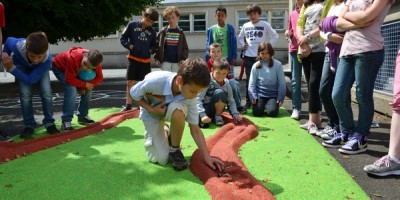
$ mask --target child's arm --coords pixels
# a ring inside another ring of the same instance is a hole
[[[257,99],[256,83],[258,74],[257,72],[256,65],[261,64],[260,61],[257,61],[252,67],[249,79],[249,83],[248,88],[249,97],[254,105]]]
[[[276,31],[276,30],[272,28],[271,23],[270,25],[267,21],[266,24],[266,30],[270,38],[269,44],[270,42],[272,46],[273,45],[278,41],[279,37],[279,36]]]
[[[372,5],[368,8],[365,10],[353,12],[347,12],[342,16],[347,20],[357,24],[362,24],[367,23],[374,20],[382,11],[389,3],[389,1],[391,2],[392,0],[381,0],[379,1],[373,1]]]
[[[200,128],[196,123],[196,125],[190,124],[189,126],[192,137],[202,154],[207,165],[214,170],[217,169],[221,172],[224,167],[224,164],[222,160],[216,157],[211,157],[207,148],[207,147],[203,133]]]
[[[183,31],[181,29],[180,33],[182,34],[182,41],[180,41],[184,44],[183,45],[182,60],[178,61],[179,62],[186,60],[188,57],[189,51],[188,44],[186,38],[186,37]]]
[[[245,34],[244,27],[241,28],[243,29],[241,29],[239,34],[238,37],[239,42],[240,46],[246,48],[245,45],[246,45],[245,40]]]
[[[205,51],[205,59],[206,63],[210,58],[209,53],[209,48],[210,44],[214,43],[213,42],[212,27],[210,27],[209,29],[208,27],[207,33],[207,37]]]
[[[95,70],[96,74],[95,80],[94,78],[91,82],[90,80],[89,83],[93,84],[95,86],[99,85],[103,80],[102,65],[103,64],[99,64],[96,68]]]
[[[130,31],[131,33],[130,29],[132,28],[130,28],[132,24],[132,22],[129,22],[125,29],[121,35],[120,42],[122,46],[129,50],[132,50],[133,46],[131,43],[130,45],[129,36]]]
[[[225,79],[225,83],[227,86],[228,92],[227,90],[228,95],[227,104],[228,102],[229,110],[235,122],[236,123],[240,122],[242,119],[237,109],[236,103],[233,96],[233,92],[228,79]]]
[[[205,109],[203,105],[203,101],[207,92],[208,89],[209,88],[205,89],[200,93],[198,94],[196,98],[197,110],[199,114],[200,118],[200,120],[204,123],[210,123],[211,121],[211,120],[207,115],[205,111]]]
[[[155,50],[154,59],[157,66],[161,66],[160,56],[159,51],[160,45],[157,45],[157,49]],[[162,31],[164,30],[160,30],[157,34],[156,39],[156,43],[159,44],[161,39]]]
[[[228,52],[230,52],[231,56],[232,59],[228,61],[231,65],[235,65],[237,57],[237,40],[234,27],[232,25],[228,24],[228,33],[230,32],[230,37],[229,35],[228,42],[229,43],[230,43]],[[230,38],[231,40],[230,42],[229,40]],[[230,29],[231,31],[229,31]]]
[[[276,63],[276,69],[278,84],[278,95],[277,99],[279,106],[281,106],[285,98],[286,92],[286,82],[284,73],[282,65],[279,61],[275,61],[274,63]]]
[[[346,5],[343,9],[341,14],[336,23],[337,30],[338,29],[340,29],[345,31],[349,30],[356,29],[368,26],[372,24],[373,22],[373,20],[367,23],[363,24],[357,24],[350,21],[343,17],[349,12],[349,7],[347,6]]]

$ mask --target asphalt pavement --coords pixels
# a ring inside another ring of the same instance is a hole
[[[326,149],[347,171],[372,199],[400,199],[400,176],[375,177],[367,175],[363,170],[364,166],[373,162],[382,156],[387,154],[389,141],[390,122],[391,118],[379,113],[375,113],[373,122],[378,124],[379,128],[371,128],[371,134],[368,141],[368,151],[358,155],[346,155],[339,153],[337,149]],[[8,73],[0,72],[0,129],[9,134],[14,135],[20,133],[23,128],[21,113],[19,105],[19,92],[18,87],[13,76]],[[93,92],[91,104],[91,108],[102,107],[120,107],[124,104],[126,82],[125,77],[126,69],[103,69],[104,79],[103,83],[96,87]],[[52,83],[54,105],[55,119],[60,121],[62,101],[62,89],[52,72],[50,72]],[[36,86],[36,90],[34,98],[34,107],[35,117],[39,124],[42,119],[42,114],[40,100]],[[299,123],[300,124],[304,123],[308,118],[307,111],[308,107],[307,103],[303,103]],[[291,99],[286,98],[283,106],[291,113]],[[245,98],[245,81],[239,81],[241,85],[242,97],[243,101]],[[357,119],[358,111],[358,106],[354,101],[352,104],[355,119]],[[303,83],[302,91],[305,98],[307,95],[307,89],[305,83]],[[322,113],[323,119],[323,126],[326,125],[327,119],[324,113]],[[323,141],[319,138],[315,136],[313,137],[320,143]],[[239,73],[240,69],[236,66],[235,74]],[[326,182],[326,187],[330,187],[330,182]],[[291,143],[297,141],[288,141],[287,146]],[[303,130],[298,134],[305,134]],[[330,199],[335,199],[335,197],[331,197]]]

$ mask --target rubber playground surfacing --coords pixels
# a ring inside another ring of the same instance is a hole
[[[44,128],[36,129],[41,134],[35,134],[36,139],[29,141],[21,141],[16,137],[13,143],[0,143],[0,150],[6,146],[22,146],[27,143],[34,145],[47,140],[45,149],[31,154],[23,153],[5,160],[0,165],[0,199],[159,199],[265,199],[256,195],[257,191],[270,192],[276,199],[370,199],[365,193],[335,159],[307,132],[298,128],[298,121],[290,119],[288,112],[282,108],[277,118],[255,118],[249,113],[243,116],[249,120],[236,127],[229,123],[221,128],[213,126],[207,129],[203,129],[211,154],[221,157],[229,167],[236,167],[235,172],[227,172],[228,176],[220,177],[208,167],[196,172],[197,166],[204,167],[204,163],[199,162],[197,147],[186,127],[182,142],[183,153],[188,161],[192,159],[190,169],[179,172],[174,171],[170,163],[164,166],[152,164],[147,161],[143,145],[143,126],[140,120],[136,118],[137,114],[117,120],[109,115],[118,112],[118,108],[91,109],[90,114],[97,122],[107,116],[114,123],[99,124],[95,125],[99,132],[77,139],[78,131],[62,133],[58,136],[46,136]],[[56,141],[62,134],[69,135],[68,139],[58,140],[55,145],[49,145],[50,141]],[[243,143],[237,143],[239,134],[234,134],[236,129],[242,138],[251,133]],[[206,179],[197,177],[197,172],[209,172]],[[236,174],[242,175],[247,174],[254,178],[237,178]],[[257,131],[246,131],[251,124],[255,125]],[[233,145],[233,150],[222,146],[226,143]],[[245,191],[247,196],[236,194],[240,189]],[[236,137],[231,140],[221,140],[222,137]],[[231,150],[229,156],[224,157],[227,150]],[[222,187],[215,185],[218,181],[223,183]],[[113,124],[118,120],[123,121],[117,125]],[[74,121],[74,127],[81,127]]]

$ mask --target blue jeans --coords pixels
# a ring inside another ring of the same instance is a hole
[[[301,90],[302,67],[302,64],[298,61],[297,56],[297,51],[295,52],[291,52],[290,55],[291,71],[292,75],[291,79],[292,95],[292,108],[300,111],[302,106],[301,97],[302,97]]]
[[[332,92],[336,73],[331,70],[331,63],[329,53],[326,53],[323,67],[322,74],[319,91],[319,94],[325,110],[326,114],[329,118],[328,125],[332,127],[338,128],[339,126],[339,118],[332,99]]]
[[[42,122],[46,127],[50,127],[48,126],[54,125],[53,110],[52,92],[49,73],[47,70],[38,81],[40,89],[40,94],[44,118]],[[25,127],[29,127],[34,128],[37,124],[34,118],[33,106],[32,99],[33,94],[32,89],[32,85],[24,83],[19,80],[20,92],[20,97],[22,114]],[[23,68],[18,68],[23,72],[28,75],[31,71]]]
[[[252,106],[252,111],[254,116],[259,117],[264,115],[266,110],[267,115],[271,117],[274,117],[278,115],[279,107],[276,98],[268,98],[262,97],[257,99],[256,104]]]
[[[349,134],[356,132],[367,137],[370,133],[370,127],[372,123],[374,112],[373,90],[375,81],[380,68],[383,62],[384,56],[384,50],[380,50],[376,51],[373,51],[352,55],[342,57],[339,63],[334,84],[332,96],[335,107],[340,120],[340,128],[342,133]],[[355,127],[350,100],[350,91],[354,82],[355,82],[356,92],[356,98],[359,104],[359,108],[358,125]]]
[[[61,118],[63,122],[71,122],[73,117],[75,104],[77,93],[77,88],[74,86],[72,86],[65,81],[65,72],[59,70],[57,67],[53,66],[52,68],[53,72],[61,84],[64,90],[64,97],[62,110],[63,114],[62,114]],[[91,91],[87,91],[85,95],[81,95],[80,101],[78,107],[77,116],[79,117],[83,117],[88,115],[88,111],[91,97],[91,92],[93,91],[89,90]]]
[[[220,89],[216,89],[209,103],[208,104],[204,104],[203,106],[205,110],[208,117],[213,118],[215,115],[216,114],[215,103],[222,102],[226,103],[228,95],[224,90]]]
[[[240,89],[240,85],[238,81],[237,81],[233,78],[231,79],[229,79],[229,83],[232,89],[233,99],[234,97],[235,103],[237,108],[241,107],[241,102]]]

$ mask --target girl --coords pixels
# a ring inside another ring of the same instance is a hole
[[[274,54],[274,50],[271,44],[266,42],[262,42],[258,47],[258,51],[257,62],[253,65],[251,70],[249,82],[249,86],[248,90],[250,99],[253,106],[252,108],[254,116],[263,116],[265,112],[265,108],[268,116],[274,117],[278,115],[278,109],[282,104],[284,100],[286,91],[286,84],[285,80],[284,73],[281,62],[272,58]]]
[[[340,61],[336,73],[332,94],[332,98],[340,120],[340,133],[336,134],[333,139],[323,142],[324,146],[335,147],[340,147],[339,152],[347,154],[355,154],[367,151],[367,138],[370,133],[370,129],[374,112],[373,92],[375,80],[384,59],[383,38],[381,34],[381,27],[390,7],[395,2],[392,0],[382,0],[378,1],[370,0],[348,0],[342,13],[337,22],[337,27],[344,30],[348,30],[344,37],[340,55]],[[355,127],[349,94],[354,82],[356,89],[356,98],[359,104],[359,113],[357,126]],[[363,28],[352,28],[353,26],[362,24],[368,24]]]

